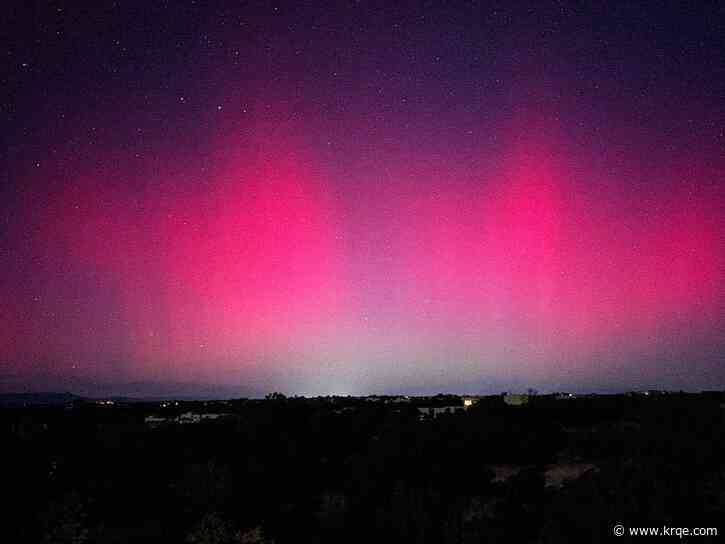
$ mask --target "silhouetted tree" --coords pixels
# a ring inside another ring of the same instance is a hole
[[[44,527],[43,542],[49,544],[81,544],[87,541],[89,532],[86,523],[86,516],[81,498],[77,492],[73,491],[52,502],[42,517],[42,523]]]
[[[229,523],[224,520],[215,512],[210,512],[203,517],[192,529],[187,536],[186,540],[188,544],[231,544],[236,541],[236,535]]]

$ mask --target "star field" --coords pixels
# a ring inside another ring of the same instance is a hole
[[[12,3],[5,16],[9,31],[2,42],[2,162],[5,166],[0,201],[0,381],[4,389],[71,389],[92,394],[151,390],[149,384],[219,385],[229,394],[298,393],[494,392],[516,389],[614,391],[642,388],[707,389],[724,387],[725,256],[725,42],[718,26],[725,12],[714,2],[675,6],[477,3],[429,4],[413,7],[352,2],[325,6],[308,3],[103,2],[87,7],[61,2]]]

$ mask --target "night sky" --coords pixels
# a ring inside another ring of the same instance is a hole
[[[260,395],[275,389],[290,394],[339,394],[538,391],[618,391],[655,388],[695,390],[725,387],[725,3],[601,2],[595,7],[560,2],[422,3],[412,8],[362,2],[100,2],[14,2],[2,8],[0,115],[0,391],[67,390],[84,394],[177,394]]]

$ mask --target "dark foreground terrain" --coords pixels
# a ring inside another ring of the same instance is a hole
[[[432,417],[418,408],[462,407],[464,398],[448,396],[425,398],[288,398],[275,394],[264,400],[144,403],[121,401],[102,403],[61,396],[43,406],[30,406],[19,396],[1,410],[5,498],[2,542],[105,543],[284,543],[407,542],[432,543],[515,542],[595,542],[613,539],[613,527],[716,528],[725,534],[725,397],[722,393],[684,394],[646,394],[568,398],[538,395],[522,406],[507,405],[501,396],[476,398],[466,408]],[[716,541],[716,537],[669,538],[690,542]],[[616,541],[639,540],[626,536]]]

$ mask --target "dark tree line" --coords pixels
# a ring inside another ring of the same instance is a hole
[[[11,496],[3,541],[73,543],[157,542],[194,543],[308,542],[313,543],[391,541],[425,543],[524,542],[595,542],[608,539],[614,523],[642,525],[716,526],[725,510],[725,411],[720,394],[598,397],[565,400],[539,395],[526,406],[506,406],[500,397],[485,398],[465,412],[421,421],[415,399],[409,403],[367,402],[361,399],[302,399],[276,394],[263,401],[238,401],[218,407],[192,403],[169,407],[168,411],[225,409],[232,417],[195,424],[148,428],[142,420],[157,405],[77,406],[71,410],[59,408],[1,410],[7,486]],[[560,486],[546,484],[551,467],[570,464],[593,467]],[[507,478],[499,477],[500,466],[510,467]],[[433,400],[443,404],[461,400],[448,397]]]

